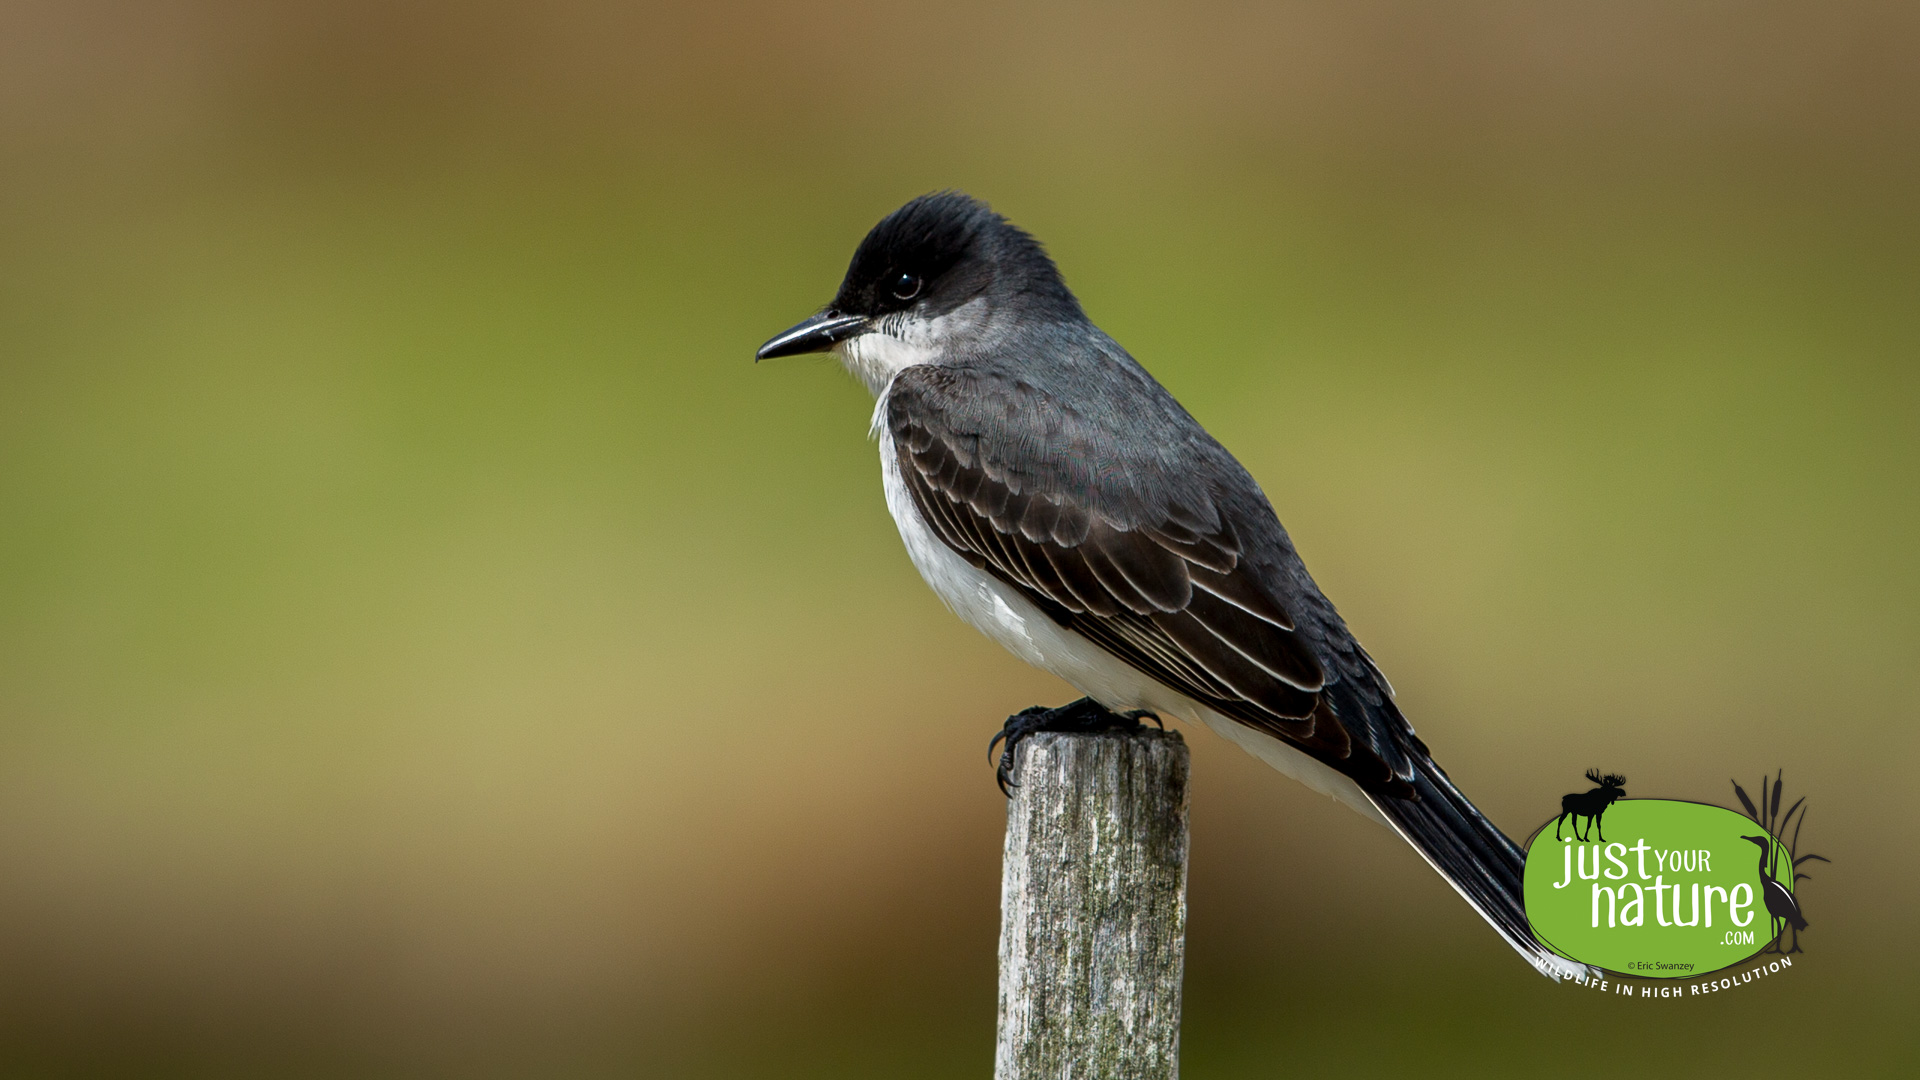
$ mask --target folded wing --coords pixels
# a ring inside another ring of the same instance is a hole
[[[1022,469],[1015,453],[995,453],[996,417],[964,410],[982,395],[956,393],[950,382],[960,376],[939,368],[913,368],[899,375],[882,406],[903,480],[918,510],[942,541],[973,565],[1021,591],[1049,616],[1164,684],[1240,722],[1269,733],[1350,775],[1370,790],[1405,796],[1412,773],[1396,733],[1348,727],[1376,722],[1369,716],[1342,717],[1328,687],[1340,674],[1327,670],[1281,596],[1246,550],[1233,512],[1196,485],[1166,485],[1185,494],[1148,499],[1125,485],[1124,469],[1106,468],[1103,447],[1077,445],[1074,418],[1046,414],[1051,403],[1031,393],[1002,395],[1012,406],[1040,410],[1021,430],[1041,430],[1060,443],[1038,458],[1080,460],[1085,467],[1061,474]]]

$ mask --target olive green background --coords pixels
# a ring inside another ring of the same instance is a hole
[[[1653,1064],[1691,1076],[1905,1074],[1918,1048],[1911,920],[1920,620],[1920,18],[1909,3],[1682,3],[714,4],[18,0],[0,6],[0,1074],[23,1077],[966,1077],[990,1069],[1000,827],[985,741],[1009,711],[1070,696],[954,621],[914,576],[881,503],[865,393],[822,358],[752,365],[751,349],[828,299],[862,231],[912,194],[963,186],[1044,238],[1088,309],[1247,463],[1451,775],[1512,833],[1548,817],[1590,766],[1626,773],[1630,795],[1729,801],[1728,779],[1785,768],[1789,797],[1809,797],[1806,955],[1786,976],[1700,1002],[1625,1002],[1536,977],[1402,844],[1196,731],[1186,1076],[1320,1075],[1523,1076]]]

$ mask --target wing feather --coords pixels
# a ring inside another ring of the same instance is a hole
[[[1319,665],[1297,647],[1289,647],[1296,639],[1284,628],[1202,590],[1185,607],[1185,612],[1199,625],[1270,675],[1300,690],[1315,693],[1325,685],[1325,676]]]

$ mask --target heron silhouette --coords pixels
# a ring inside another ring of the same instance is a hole
[[[1760,891],[1766,908],[1770,914],[1773,932],[1772,947],[1779,951],[1778,938],[1784,933],[1786,925],[1793,928],[1792,947],[1784,951],[1789,953],[1801,951],[1797,941],[1798,931],[1807,927],[1793,894],[1772,876],[1769,866],[1774,841],[1769,836],[1741,836],[1745,840],[1755,843],[1760,849],[1758,868],[1760,879]]]

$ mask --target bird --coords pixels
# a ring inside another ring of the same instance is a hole
[[[1760,849],[1758,868],[1760,890],[1764,905],[1771,918],[1773,931],[1772,942],[1774,949],[1778,949],[1778,940],[1788,925],[1794,930],[1792,946],[1787,952],[1800,951],[1797,942],[1798,932],[1809,926],[1801,913],[1793,893],[1772,876],[1769,865],[1773,851],[1773,839],[1763,836],[1741,836],[1742,839],[1755,843]]]
[[[1027,709],[1007,720],[999,776],[1005,789],[1016,743],[1037,731],[1125,727],[1168,717],[1204,725],[1280,771],[1386,827],[1409,843],[1522,958],[1553,979],[1592,973],[1546,948],[1531,933],[1522,902],[1523,852],[1456,788],[1399,709],[1387,679],[1316,584],[1257,481],[1127,350],[1093,323],[1040,242],[978,199],[949,189],[914,198],[876,223],[857,246],[835,296],[823,309],[760,345],[755,360],[829,351],[876,399],[869,430],[878,443],[885,501],[915,568],[954,613],[1021,659],[1066,681],[1086,696],[1064,707]]]

